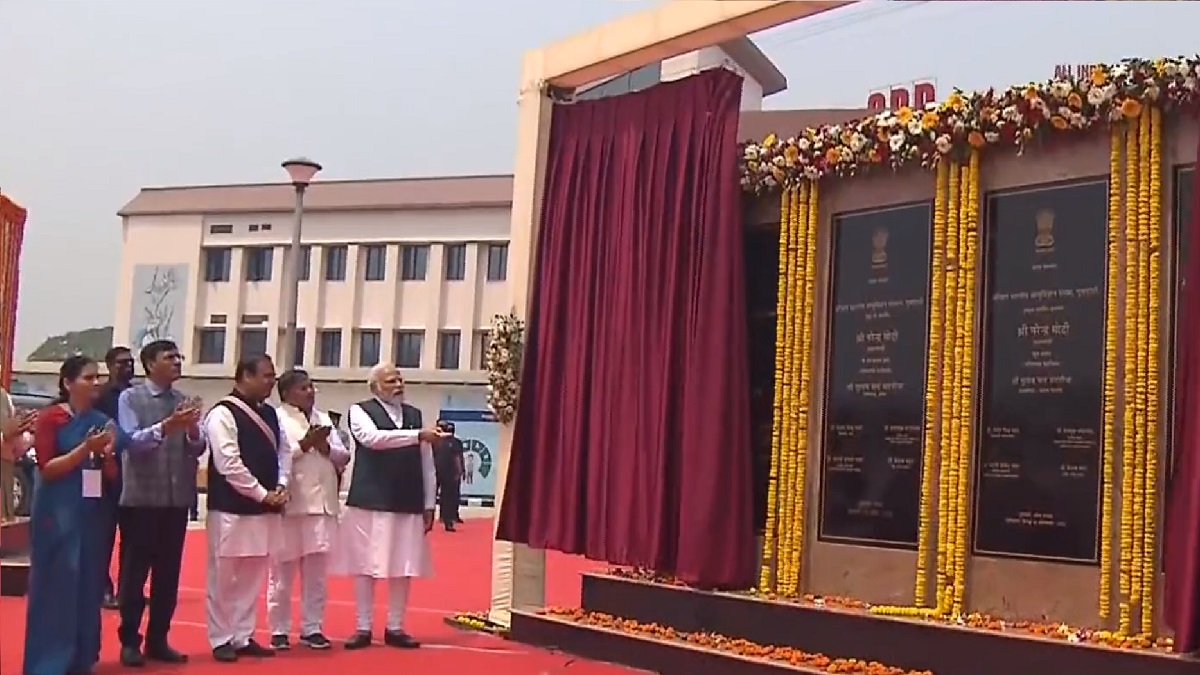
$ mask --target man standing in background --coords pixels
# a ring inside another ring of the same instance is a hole
[[[29,448],[30,442],[26,435],[32,431],[36,416],[32,411],[18,416],[10,396],[5,389],[0,388],[0,522],[9,522],[15,518],[15,460]]]
[[[438,429],[450,436],[437,443],[434,447],[435,463],[438,485],[438,506],[442,523],[446,532],[456,532],[456,524],[462,522],[459,516],[460,494],[460,486],[464,473],[464,449],[462,441],[455,436],[455,426],[453,422],[438,421]]]
[[[185,663],[188,657],[169,646],[167,637],[177,604],[181,568],[189,511],[195,497],[197,458],[204,450],[204,439],[199,428],[200,404],[172,387],[181,376],[182,359],[174,342],[160,339],[145,345],[138,354],[147,379],[121,393],[118,400],[118,424],[136,442],[148,437],[156,441],[144,449],[124,453],[121,469],[120,528],[124,553],[119,584],[121,663],[131,667],[143,666],[146,658],[165,663]],[[141,621],[147,605],[143,591],[148,577],[151,582],[144,654],[142,650]]]
[[[118,418],[118,404],[121,394],[132,385],[134,374],[134,361],[132,353],[126,346],[114,346],[105,354],[105,362],[108,373],[108,379],[102,389],[95,407],[115,422]],[[121,482],[119,471],[116,478],[104,481],[101,504],[106,518],[104,524],[104,557],[110,568],[112,556],[116,543],[119,515],[119,504],[121,493]],[[105,593],[102,602],[102,608],[112,610],[119,608],[116,587],[113,581],[110,569],[106,566]],[[122,556],[118,554],[118,581],[119,583]]]

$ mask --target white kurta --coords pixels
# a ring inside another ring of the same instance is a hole
[[[422,515],[372,511],[347,506],[341,518],[331,564],[331,572],[338,575],[380,578],[427,577],[432,571],[431,559]],[[357,443],[373,450],[404,449],[419,444],[419,430],[402,428],[402,414],[400,408],[381,401],[384,409],[395,423],[397,430],[379,430],[358,404],[351,407],[348,416],[351,435]],[[420,444],[425,510],[433,510],[435,505],[436,483],[433,454],[430,444]]]
[[[275,513],[256,515],[242,515],[210,511],[207,517],[207,528],[209,543],[217,557],[255,557],[268,556],[277,551],[280,543],[280,515]],[[206,438],[214,466],[236,492],[258,503],[269,493],[250,472],[241,459],[236,422],[231,412],[224,406],[214,406],[205,419]],[[286,486],[291,469],[291,455],[282,433],[277,441],[279,453],[279,484]]]
[[[212,649],[228,644],[238,649],[246,646],[253,635],[256,625],[257,600],[267,580],[270,557],[276,550],[280,540],[281,518],[280,514],[240,515],[209,510],[206,523],[208,541],[206,606],[208,638]],[[251,473],[242,460],[236,421],[226,406],[215,406],[205,419],[206,438],[214,469],[222,475],[237,493],[260,503],[269,492]],[[279,483],[285,486],[290,472],[291,456],[281,432],[276,441],[279,458]]]
[[[312,554],[329,552],[335,539],[337,526],[337,510],[330,513],[315,513],[311,510],[300,513],[293,512],[298,503],[297,497],[293,494],[293,500],[285,510],[282,518],[281,537],[276,559],[281,562],[292,561]],[[303,462],[329,462],[332,468],[344,467],[350,458],[350,453],[336,432],[329,434],[330,457],[309,456],[300,449],[299,444],[311,425],[332,427],[332,423],[327,414],[313,409],[306,424],[302,417],[303,413],[290,407],[280,406],[278,410],[282,433],[288,442],[288,451],[292,459],[292,470],[299,472],[298,463]],[[328,495],[328,501],[337,504],[338,495]],[[333,484],[333,492],[337,489],[335,480]]]

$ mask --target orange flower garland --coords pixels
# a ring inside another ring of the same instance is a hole
[[[970,460],[974,384],[975,308],[978,285],[977,264],[978,250],[980,155],[974,151],[966,164],[947,162],[938,168],[934,200],[929,351],[927,358],[925,405],[926,432],[924,441],[917,564],[913,606],[872,606],[870,612],[885,615],[922,617],[937,616],[962,616],[965,590]],[[933,541],[931,502],[937,502],[936,561],[936,599],[934,607],[927,607],[927,555]]]
[[[1133,548],[1135,511],[1133,495],[1136,460],[1135,448],[1136,400],[1136,354],[1130,354],[1130,349],[1136,349],[1136,317],[1130,317],[1130,312],[1136,312],[1137,300],[1137,188],[1139,176],[1138,153],[1138,137],[1136,125],[1128,124],[1125,133],[1124,209],[1125,281],[1123,351],[1123,392],[1121,521],[1119,540],[1120,561],[1119,566],[1119,591],[1122,597],[1118,622],[1118,632],[1128,635],[1132,622],[1132,606],[1130,602],[1132,588]]]
[[[1116,433],[1115,404],[1116,398],[1116,376],[1119,343],[1118,334],[1118,293],[1120,262],[1120,248],[1123,231],[1121,216],[1121,151],[1123,133],[1115,126],[1110,133],[1110,172],[1107,226],[1108,230],[1107,263],[1103,397],[1102,486],[1101,539],[1099,598],[1098,612],[1101,619],[1110,618],[1112,602],[1112,540],[1114,459],[1114,449]]]
[[[1154,618],[1154,580],[1157,576],[1157,513],[1159,502],[1157,490],[1158,478],[1159,431],[1161,398],[1160,383],[1161,265],[1160,249],[1162,226],[1161,168],[1163,159],[1162,148],[1162,111],[1154,106],[1148,118],[1150,148],[1149,153],[1149,226],[1147,230],[1148,269],[1146,314],[1148,315],[1147,348],[1146,413],[1145,417],[1146,439],[1144,514],[1143,577],[1147,587],[1143,595],[1141,611],[1141,632],[1146,635],[1153,634]]]
[[[774,564],[776,560],[779,485],[782,457],[784,450],[782,443],[785,382],[784,366],[786,359],[775,358],[774,379],[772,449],[768,487],[766,521],[758,588],[765,592],[773,587]],[[790,293],[790,279],[787,253],[790,239],[791,190],[785,190],[780,201],[780,221],[775,354],[784,354],[788,346],[787,323],[784,319],[787,314],[787,303]]]
[[[815,263],[818,216],[818,188],[815,183],[803,182],[794,189],[786,190],[781,200],[780,273],[777,312],[774,409],[773,414],[771,475],[768,487],[767,520],[758,590],[766,594],[794,595],[799,592],[805,520],[804,506],[807,460],[808,412],[812,393],[811,380],[812,318],[815,299]]]
[[[938,448],[940,443],[939,408],[941,397],[943,334],[945,319],[944,296],[946,217],[947,195],[943,187],[948,179],[949,165],[943,162],[937,170],[933,220],[931,264],[929,328],[924,420],[925,428],[922,457],[922,488],[920,493],[917,564],[913,603],[920,608],[928,606],[928,569],[931,544],[935,546],[936,562],[942,560],[940,553],[944,548],[944,528],[938,528],[938,542],[931,542],[932,514],[934,505]],[[936,507],[939,514],[944,511],[943,493],[939,490]],[[937,579],[941,579],[945,570],[939,567]]]

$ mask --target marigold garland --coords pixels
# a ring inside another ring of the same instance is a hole
[[[792,596],[800,591],[799,571],[802,564],[805,522],[804,508],[807,491],[807,451],[809,432],[809,416],[812,390],[811,379],[813,316],[815,304],[815,263],[819,208],[819,184],[813,181],[810,186],[806,208],[807,221],[803,243],[804,260],[803,273],[804,299],[801,321],[800,340],[800,350],[795,356],[799,372],[800,386],[799,398],[796,402],[797,429],[796,434],[798,441],[796,483],[794,487],[796,494],[792,515],[792,521],[799,534],[795,537],[792,551],[791,576],[786,580],[787,585],[783,590]]]
[[[942,463],[945,468],[943,474],[948,484],[947,510],[939,515],[939,525],[947,528],[946,560],[942,566],[945,570],[938,607],[941,613],[948,613],[952,608],[955,566],[954,565],[958,512],[956,505],[961,498],[958,453],[959,420],[961,400],[958,394],[961,382],[961,328],[960,323],[963,286],[959,279],[963,272],[961,264],[962,237],[960,211],[961,193],[961,167],[956,163],[951,165],[949,180],[948,227],[952,235],[948,236],[947,255],[951,270],[947,277],[949,299],[947,317],[953,336],[947,348],[949,384],[944,393]]]
[[[1118,294],[1121,242],[1123,234],[1121,215],[1121,153],[1123,132],[1115,126],[1110,132],[1110,178],[1108,198],[1108,223],[1107,266],[1103,395],[1102,478],[1102,495],[1099,600],[1098,611],[1101,619],[1108,619],[1111,613],[1112,597],[1112,540],[1114,459],[1116,428],[1116,390],[1118,351]]]
[[[1148,353],[1147,334],[1149,322],[1147,309],[1149,276],[1148,263],[1149,197],[1150,135],[1148,109],[1143,109],[1137,121],[1138,151],[1137,231],[1136,235],[1137,269],[1136,307],[1133,314],[1136,324],[1136,374],[1134,407],[1135,439],[1133,509],[1133,542],[1130,605],[1140,611],[1143,596],[1153,593],[1146,593],[1143,572],[1146,503],[1145,498],[1146,460],[1147,455],[1145,422],[1146,416],[1146,384],[1148,365]]]
[[[768,483],[767,506],[762,559],[759,576],[758,589],[765,592],[773,588],[774,566],[776,559],[779,483],[782,459],[785,449],[782,443],[784,398],[785,387],[784,368],[785,359],[779,357],[785,353],[787,341],[785,316],[790,289],[790,280],[787,251],[791,229],[789,223],[791,200],[791,190],[786,190],[780,199],[780,216],[778,280],[776,311],[776,328],[774,374],[774,384],[771,462]]]
[[[959,512],[956,521],[952,616],[962,615],[965,595],[968,517],[970,462],[972,435],[975,353],[975,308],[979,279],[977,272],[979,210],[980,152],[972,151],[968,167],[964,168],[966,222],[962,225],[966,244],[959,247],[963,252],[960,276],[964,313],[958,327],[962,335],[962,350],[960,366],[963,373],[960,385],[961,415],[958,454],[959,498],[955,506]]]
[[[978,246],[980,155],[974,151],[966,164],[947,162],[938,167],[935,188],[932,247],[930,330],[925,403],[926,432],[923,459],[921,510],[918,534],[918,555],[913,607],[880,605],[869,608],[872,613],[908,617],[961,616],[964,602],[969,490],[969,476],[974,385],[975,308],[978,280],[976,259]],[[933,540],[930,504],[934,498],[935,476],[937,493],[936,572],[936,604],[927,608],[927,556]]]
[[[1136,349],[1137,325],[1135,313],[1137,304],[1137,187],[1139,182],[1138,137],[1136,125],[1128,124],[1125,131],[1124,210],[1125,285],[1123,323],[1123,344],[1122,419],[1122,472],[1119,581],[1121,599],[1117,630],[1122,634],[1129,634],[1132,618],[1131,593],[1132,589],[1133,545],[1136,512],[1134,508],[1134,490],[1136,459],[1135,435],[1136,413],[1136,354],[1131,354],[1130,349]]]
[[[1145,417],[1146,437],[1144,516],[1143,577],[1147,587],[1143,595],[1141,611],[1141,632],[1146,635],[1153,634],[1154,620],[1154,581],[1157,577],[1157,546],[1158,474],[1160,399],[1161,262],[1160,249],[1162,226],[1162,210],[1161,173],[1163,157],[1162,148],[1162,113],[1158,107],[1153,107],[1147,120],[1150,145],[1149,160],[1149,226],[1146,233],[1147,238],[1148,268],[1146,312],[1148,316],[1147,345],[1146,413]]]
[[[789,241],[787,253],[788,258],[789,292],[785,314],[787,342],[784,356],[786,388],[785,394],[783,432],[786,438],[787,450],[785,456],[785,483],[786,489],[779,519],[781,550],[778,555],[779,559],[775,589],[780,592],[798,572],[792,568],[792,553],[804,531],[792,520],[797,494],[797,478],[800,437],[796,433],[795,413],[800,386],[796,357],[799,345],[800,313],[803,304],[802,291],[803,272],[801,268],[804,258],[801,248],[810,185],[804,184],[792,192],[789,216]]]
[[[943,550],[942,538],[937,542],[931,542],[932,513],[934,508],[934,491],[936,487],[937,450],[940,442],[938,419],[941,394],[941,376],[944,318],[944,255],[946,220],[945,216],[946,194],[941,188],[948,178],[949,165],[944,163],[938,166],[933,218],[930,293],[929,327],[924,419],[925,430],[922,457],[922,484],[919,507],[918,547],[914,596],[914,605],[924,608],[928,606],[928,566],[931,544],[936,545],[935,552]],[[938,498],[937,511],[943,513],[944,503]]]
[[[773,416],[771,477],[768,488],[767,521],[758,588],[760,592],[793,595],[799,592],[804,535],[808,424],[811,390],[812,319],[815,299],[815,262],[818,219],[818,185],[807,182],[785,192],[781,198],[780,273],[777,309],[775,373],[776,378]]]

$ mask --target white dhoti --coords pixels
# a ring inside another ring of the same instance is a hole
[[[371,629],[375,579],[388,579],[389,606],[386,629],[390,631],[402,631],[411,578],[427,576],[433,572],[423,515],[371,511],[347,506],[339,524],[331,565],[332,574],[354,577],[357,614],[356,630],[368,633]]]
[[[301,637],[321,633],[327,597],[326,582],[328,553],[332,547],[337,527],[336,517],[326,515],[301,515],[284,515],[281,520],[279,549],[271,562],[267,593],[268,620],[273,635],[289,635],[291,627],[291,599],[293,584],[297,571],[300,575]]]
[[[257,600],[267,580],[271,555],[280,542],[280,514],[239,515],[210,511],[207,521],[207,541],[208,547],[206,605],[209,643],[213,650],[227,643],[238,649],[246,646],[253,635],[257,620]]]

